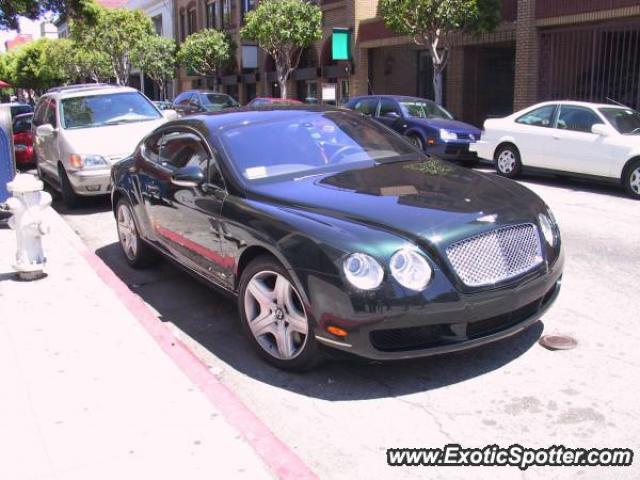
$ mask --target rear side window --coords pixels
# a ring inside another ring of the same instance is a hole
[[[42,125],[44,123],[47,106],[49,99],[45,97],[46,98],[41,98],[36,107],[33,119],[33,124],[36,126]]]
[[[174,101],[174,105],[187,105],[189,102],[193,94],[185,92],[179,95],[178,96]]]
[[[365,98],[367,99],[362,99],[356,102],[354,109],[359,112],[363,114],[368,116],[372,116],[375,114],[378,102],[378,99],[374,98]]]
[[[550,127],[552,122],[552,117],[556,107],[555,105],[547,105],[534,110],[525,114],[517,119],[516,123],[533,126],[546,127]]]

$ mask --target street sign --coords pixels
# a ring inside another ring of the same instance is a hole
[[[336,101],[336,83],[322,83],[322,101],[327,102]]]
[[[8,182],[12,181],[15,175],[15,167],[13,141],[11,112],[9,106],[1,106],[0,109],[0,203],[5,202],[9,196],[9,193],[6,186]]]

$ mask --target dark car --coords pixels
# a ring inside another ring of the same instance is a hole
[[[31,129],[32,123],[33,113],[26,113],[15,116],[12,123],[13,138],[16,166],[21,169],[31,167],[35,165],[33,154],[33,137]]]
[[[33,113],[34,109],[30,104],[17,102],[10,103],[5,103],[0,105],[9,106],[12,118],[14,118],[18,115],[29,113]]]
[[[273,106],[300,105],[304,102],[294,99],[285,98],[265,97],[256,97],[247,103],[247,106],[254,107],[269,106]]]
[[[238,107],[239,103],[232,97],[227,94],[204,90],[192,90],[183,92],[177,96],[174,100],[172,107],[179,115],[188,115],[196,113],[203,113],[223,110],[229,108]]]
[[[469,151],[469,144],[480,139],[481,132],[478,128],[463,122],[455,120],[449,112],[431,100],[413,97],[380,95],[381,96],[361,96],[350,99],[345,106],[372,118],[405,136],[420,149],[430,154],[449,160],[459,160],[469,165],[477,163],[478,159],[476,153]]]
[[[410,358],[464,349],[493,341],[523,330],[544,314],[558,295],[563,267],[560,233],[551,213],[539,196],[509,179],[474,172],[423,154],[399,135],[351,111],[308,106],[253,110],[239,109],[221,114],[191,116],[167,123],[144,138],[132,156],[115,165],[112,172],[112,202],[122,249],[130,266],[149,266],[160,252],[192,273],[237,298],[242,327],[256,350],[270,362],[281,368],[304,369],[316,363],[321,345],[377,360]]]

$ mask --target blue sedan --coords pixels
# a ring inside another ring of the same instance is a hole
[[[455,120],[451,114],[433,101],[421,98],[402,96],[379,95],[353,97],[345,106],[371,117],[390,128],[407,137],[416,146],[427,153],[432,154],[444,159],[462,161],[467,164],[477,163],[477,155],[469,150],[469,145],[480,139],[481,131],[477,128],[469,124]]]

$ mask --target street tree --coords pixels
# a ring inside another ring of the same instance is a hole
[[[152,35],[148,40],[138,47],[132,54],[132,61],[133,65],[142,71],[157,84],[162,99],[165,100],[165,86],[167,79],[172,77],[175,71],[176,63],[176,44],[174,40],[156,35]]]
[[[225,66],[230,62],[235,55],[235,45],[231,40],[227,34],[217,30],[210,29],[206,29],[188,36],[182,44],[177,54],[178,63],[184,66],[188,72],[192,72],[198,75],[203,76],[216,77],[220,75]]]
[[[0,1],[0,30],[17,30],[19,17],[25,17],[32,20],[36,20],[48,15],[55,15],[70,18],[82,18],[86,21],[91,22],[93,21],[97,12],[97,6],[93,0],[16,0],[6,1]]]
[[[60,69],[64,80],[63,83],[75,83],[89,81],[97,82],[108,81],[111,76],[111,67],[108,57],[102,52],[88,49],[83,45],[69,39],[60,39],[53,43],[49,55],[49,61]]]
[[[432,61],[433,69],[433,84],[436,103],[442,105],[443,95],[442,77],[450,56],[452,36],[457,33],[467,33],[476,34],[493,30],[500,22],[501,0],[380,0],[379,9],[387,27],[398,33],[410,36],[416,44],[428,50]]]
[[[87,50],[95,52],[102,52],[109,60],[112,75],[118,85],[127,85],[131,67],[131,55],[144,45],[154,33],[151,20],[141,10],[132,10],[121,8],[112,9],[100,8],[93,24],[81,20],[72,22],[71,29],[72,38],[79,44],[84,46]]]
[[[302,0],[262,0],[256,8],[247,14],[245,26],[241,29],[241,35],[243,39],[255,41],[259,47],[269,54],[274,60],[282,99],[287,97],[287,82],[291,74],[298,66],[303,49],[320,39],[322,35],[322,13],[318,6]]]
[[[40,93],[47,89],[65,82],[65,74],[59,63],[55,59],[55,51],[58,40],[46,39],[47,38],[28,43],[16,50],[12,63],[14,71],[13,76],[14,86],[34,91]]]

